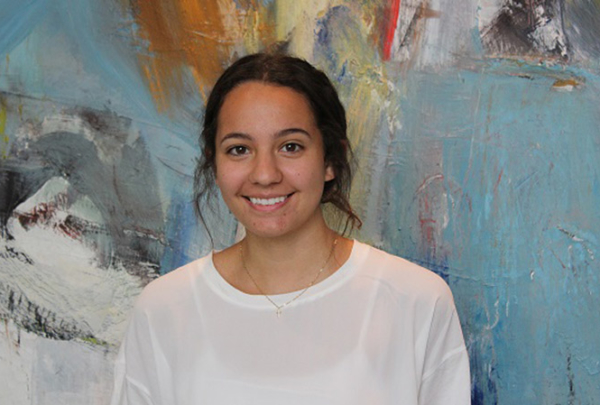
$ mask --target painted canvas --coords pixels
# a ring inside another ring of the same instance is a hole
[[[365,225],[353,236],[427,267],[444,277],[453,290],[471,360],[473,404],[590,404],[600,402],[600,214],[600,2],[596,0],[143,0],[0,0],[0,321],[0,403],[5,404],[107,404],[111,393],[112,363],[135,298],[149,281],[204,254],[214,246],[192,209],[193,170],[200,151],[197,140],[207,94],[220,71],[239,56],[276,46],[306,59],[330,74],[346,106],[358,168],[351,198]],[[233,241],[238,224],[221,208],[221,215],[209,213],[216,249]]]

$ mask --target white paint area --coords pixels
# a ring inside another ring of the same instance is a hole
[[[562,29],[560,19],[558,18],[549,19],[542,5],[539,5],[535,10],[535,16],[539,26],[531,34],[538,48],[550,51],[556,49],[561,49],[561,56],[566,57],[567,55],[566,39]]]
[[[556,85],[551,88],[554,90],[560,92],[572,92],[572,91],[574,88],[574,86],[570,84],[565,84],[567,85],[562,85],[558,86]]]
[[[11,320],[0,322],[2,329],[0,336],[0,380],[2,384],[1,403],[8,405],[103,405],[108,404],[112,390],[112,373],[115,350],[109,351],[105,348],[75,341],[57,341],[43,338],[18,328]]]
[[[422,0],[405,0],[400,2],[400,7],[396,24],[396,28],[393,39],[390,58],[396,61],[404,61],[408,60],[410,56],[409,52],[410,40],[409,44],[405,44],[407,34],[413,20],[419,8],[423,2]]]
[[[120,342],[127,320],[129,311],[142,288],[140,280],[118,267],[102,268],[97,265],[95,249],[80,238],[74,238],[59,229],[57,225],[68,215],[83,216],[83,211],[87,212],[87,220],[97,219],[100,215],[91,209],[89,200],[82,200],[67,211],[58,203],[53,215],[43,223],[33,224],[26,229],[13,217],[9,222],[9,230],[15,239],[10,241],[1,241],[0,251],[5,251],[5,247],[24,254],[32,260],[33,264],[14,258],[0,258],[0,282],[42,308],[56,314],[58,322],[63,321],[75,326],[83,332],[92,334],[96,339],[114,345]],[[67,191],[68,183],[62,179],[53,179],[26,202],[17,208],[17,212],[31,212],[38,204],[51,202]]]
[[[447,66],[455,64],[457,55],[468,55],[476,52],[472,40],[473,29],[477,27],[478,11],[478,3],[471,0],[432,0],[426,2],[422,0],[403,0],[401,3],[397,27],[392,47],[391,59],[398,61],[412,60],[416,67],[422,68]]]
[[[475,24],[476,14],[472,0],[432,0],[423,4],[429,10],[425,12],[420,23],[424,28],[420,40],[420,48],[416,56],[417,66],[422,67],[440,67],[455,63],[456,54],[461,53],[466,54],[470,53],[471,43],[467,40],[469,32]]]
[[[504,0],[479,0],[477,17],[478,15],[478,27],[480,32],[483,32],[492,22],[499,12],[503,3],[506,1]]]
[[[31,343],[35,339],[35,335],[29,334],[19,330],[11,321],[7,320],[5,321],[0,321],[0,326],[2,330],[0,334],[0,381],[2,381],[2,390],[1,394],[3,404],[20,405],[27,405],[31,404],[32,367],[31,365],[35,356],[34,344]]]

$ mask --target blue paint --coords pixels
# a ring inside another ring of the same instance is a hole
[[[8,53],[17,45],[24,41],[34,28],[45,18],[48,7],[51,0],[25,0],[21,1],[3,0],[0,3],[0,55]]]
[[[447,264],[439,263],[423,260],[419,257],[410,257],[404,256],[404,258],[423,267],[428,269],[432,271],[444,279],[448,283],[450,282],[449,277],[450,273],[450,269]]]
[[[168,236],[169,243],[161,262],[161,275],[190,262],[198,257],[198,251],[191,255],[186,249],[186,245],[179,242],[182,241],[192,241],[198,227],[198,223],[193,220],[194,216],[193,208],[190,202],[190,195],[188,194],[186,198],[173,199],[169,207],[169,212],[166,216],[170,219],[167,225],[166,233]]]
[[[598,181],[600,177],[600,157],[597,77],[579,70],[574,75],[585,77],[585,85],[570,92],[558,92],[552,88],[556,69],[520,68],[528,79],[505,75],[507,67],[497,63],[497,71],[448,71],[438,75],[414,72],[403,78],[407,91],[401,96],[411,102],[402,104],[403,130],[399,135],[403,143],[393,153],[401,169],[389,172],[385,179],[387,186],[404,198],[390,198],[384,237],[400,254],[410,258],[425,257],[433,250],[423,251],[418,205],[412,197],[425,177],[438,172],[445,178],[436,193],[446,193],[448,198],[440,203],[449,209],[449,222],[436,242],[435,256],[429,260],[437,272],[436,263],[444,263],[470,345],[475,380],[474,399],[483,403],[491,399],[490,378],[496,387],[500,404],[536,403],[541,397],[556,403],[569,403],[572,384],[578,399],[587,404],[600,394],[598,381],[600,314],[597,310],[600,287],[598,232],[600,228]],[[568,384],[563,351],[568,347],[576,351],[574,365],[586,364],[587,372],[571,371],[576,377]],[[444,152],[439,156],[426,153],[437,147]],[[496,370],[497,376],[488,376],[490,366]],[[408,170],[418,164],[417,172]]]

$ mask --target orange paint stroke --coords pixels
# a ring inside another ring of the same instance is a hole
[[[254,27],[262,35],[260,39],[268,41],[273,39],[274,22],[249,21],[260,19],[260,14],[252,11],[264,8],[257,0],[236,1],[230,0],[146,0],[136,2],[133,13],[139,27],[138,35],[142,43],[147,47],[148,53],[138,55],[142,70],[159,111],[169,110],[172,101],[185,94],[186,78],[191,76],[196,82],[202,94],[205,84],[212,84],[231,60],[233,50],[238,48],[245,35],[256,35],[248,26]]]
[[[572,78],[570,79],[559,79],[554,82],[552,87],[554,90],[565,91],[570,91],[582,85],[582,82],[579,81]]]

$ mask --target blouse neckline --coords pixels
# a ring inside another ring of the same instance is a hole
[[[353,239],[353,244],[351,252],[345,263],[335,272],[323,280],[313,285],[301,296],[289,304],[289,308],[299,305],[304,302],[312,301],[328,294],[338,288],[347,281],[358,267],[357,264],[361,262],[366,254],[367,250],[365,245]],[[274,309],[273,304],[267,300],[264,295],[256,294],[248,294],[238,289],[225,280],[215,267],[213,259],[214,250],[207,257],[208,261],[206,269],[203,273],[206,280],[214,292],[226,300],[242,306],[258,309]],[[289,293],[269,295],[272,300],[279,305],[283,305],[297,296],[302,290],[298,290]]]

